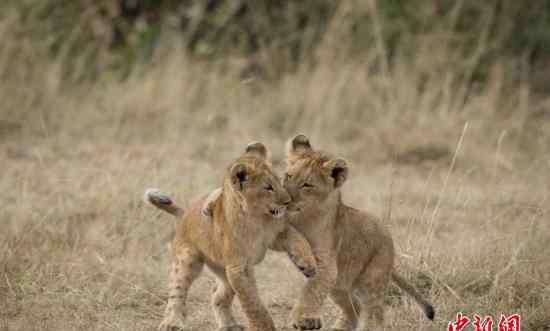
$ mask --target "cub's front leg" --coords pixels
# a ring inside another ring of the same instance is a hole
[[[316,261],[311,246],[305,237],[297,230],[289,224],[284,231],[279,234],[270,248],[277,251],[285,251],[291,260],[300,271],[308,278],[313,277],[316,273]]]
[[[259,295],[253,270],[253,266],[246,264],[234,263],[226,267],[226,274],[229,282],[237,295],[243,311],[248,319],[250,331],[275,331],[274,323],[269,313],[261,301]]]
[[[293,328],[301,330],[316,330],[321,328],[322,324],[320,316],[320,311],[325,299],[336,284],[337,274],[337,260],[333,251],[314,250],[317,264],[317,269],[315,277],[309,279],[303,289],[299,300],[293,309],[291,314]]]

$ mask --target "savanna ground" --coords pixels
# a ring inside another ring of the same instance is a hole
[[[154,330],[160,321],[167,296],[168,243],[174,220],[142,202],[144,188],[157,187],[172,194],[184,204],[219,185],[226,164],[241,153],[248,141],[264,141],[272,150],[275,166],[282,170],[284,141],[299,131],[309,135],[314,145],[346,157],[351,163],[351,176],[343,188],[344,198],[350,205],[380,215],[394,236],[399,255],[397,266],[436,305],[436,321],[428,322],[410,298],[393,288],[388,291],[387,325],[390,330],[443,330],[458,311],[493,315],[522,313],[523,330],[550,330],[550,229],[548,196],[550,192],[550,107],[545,95],[532,93],[521,67],[516,81],[507,82],[498,63],[492,66],[487,84],[471,91],[455,67],[445,65],[450,53],[438,38],[417,40],[414,56],[398,54],[373,75],[371,59],[350,60],[333,51],[330,43],[320,48],[316,66],[304,66],[274,82],[239,77],[240,63],[235,57],[215,62],[192,61],[179,47],[168,47],[151,63],[138,67],[124,80],[101,80],[72,84],[64,83],[63,58],[44,60],[32,53],[32,45],[16,40],[5,43],[0,54],[0,230],[0,330]],[[284,256],[272,252],[256,270],[261,293],[280,330],[290,330],[288,315],[304,279]],[[189,330],[214,330],[209,300],[213,280],[206,271],[193,287],[189,299]],[[327,328],[337,313],[328,301],[322,312]],[[235,306],[239,320],[244,321],[236,300]],[[475,53],[465,63],[475,61]]]

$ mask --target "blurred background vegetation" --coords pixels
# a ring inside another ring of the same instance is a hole
[[[458,132],[466,120],[479,122],[479,140],[492,150],[503,136],[515,148],[527,152],[528,159],[548,149],[550,101],[547,97],[550,87],[550,0],[535,0],[525,3],[509,0],[431,0],[427,1],[369,0],[238,1],[208,0],[100,0],[4,0],[0,5],[0,29],[3,39],[0,51],[0,72],[7,83],[3,94],[14,103],[3,106],[0,113],[34,131],[64,131],[80,123],[90,124],[100,116],[108,123],[117,123],[117,134],[142,125],[149,127],[154,107],[144,110],[144,103],[104,106],[93,93],[112,96],[112,100],[132,99],[131,92],[155,86],[156,90],[178,90],[177,81],[191,91],[185,100],[174,93],[146,101],[149,106],[162,98],[165,106],[158,121],[165,132],[172,112],[180,111],[202,122],[200,108],[207,127],[227,125],[229,114],[243,120],[250,117],[243,100],[248,100],[269,113],[256,121],[258,127],[266,127],[278,136],[290,135],[297,130],[320,132],[330,127],[341,137],[361,137],[364,127],[380,128],[391,124],[396,128],[429,126],[441,128],[447,126]],[[87,104],[79,111],[94,115],[68,122],[67,111],[76,103]],[[395,144],[379,134],[379,144],[395,153]],[[345,118],[336,129],[331,125],[335,117]],[[225,105],[212,104],[212,97],[225,100]],[[37,118],[36,105],[40,105],[40,122]],[[433,136],[446,136],[450,132],[438,132]],[[131,113],[120,108],[134,107]],[[28,100],[23,105],[12,100]],[[324,118],[312,121],[312,115]]]
[[[2,16],[13,18],[11,34],[41,43],[40,55],[83,61],[87,69],[79,71],[77,75],[96,77],[107,69],[125,72],[136,63],[152,61],[162,39],[179,38],[190,55],[203,59],[212,59],[229,54],[237,54],[259,62],[258,53],[264,52],[284,63],[283,73],[294,68],[297,63],[314,60],[315,50],[328,38],[338,38],[338,48],[348,56],[362,57],[378,42],[384,49],[377,55],[379,64],[392,61],[396,52],[414,51],[413,44],[418,37],[440,35],[440,39],[449,45],[455,55],[449,64],[478,52],[470,79],[472,83],[485,81],[491,64],[497,59],[517,61],[529,66],[531,71],[545,70],[550,54],[550,0],[536,0],[525,3],[509,0],[479,1],[475,0],[385,1],[359,0],[331,1],[323,0],[286,1],[162,0],[79,0],[75,1],[63,0],[4,0],[0,6]],[[516,75],[514,63],[510,63],[507,74]],[[545,83],[542,78],[534,84],[544,90]]]

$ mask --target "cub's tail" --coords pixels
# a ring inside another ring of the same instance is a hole
[[[435,313],[433,306],[421,296],[421,294],[409,283],[403,278],[394,272],[392,274],[392,279],[397,286],[414,298],[416,302],[420,305],[425,314],[428,319],[433,320]]]
[[[184,209],[176,205],[173,201],[168,195],[163,193],[157,189],[150,188],[145,191],[144,196],[144,200],[154,206],[178,218],[184,215]]]

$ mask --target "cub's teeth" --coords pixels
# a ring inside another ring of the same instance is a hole
[[[278,217],[282,217],[284,214],[284,209],[282,208],[278,208],[276,211],[276,216]]]
[[[274,218],[280,218],[284,216],[286,210],[285,207],[277,207],[279,208],[275,208],[270,211]]]

